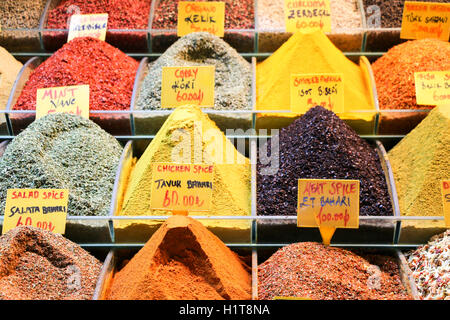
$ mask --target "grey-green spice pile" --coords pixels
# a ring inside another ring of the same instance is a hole
[[[0,214],[3,215],[8,188],[56,188],[69,189],[69,197],[68,214],[79,216],[104,216],[108,214],[116,172],[121,154],[122,148],[115,138],[104,131],[97,125],[91,121],[74,115],[64,114],[52,114],[39,119],[33,123],[10,143],[0,161]]]
[[[148,66],[148,73],[143,82],[139,96],[137,105],[137,109],[142,110],[154,110],[161,109],[161,95],[162,67],[177,66],[204,66],[211,65],[215,66],[215,109],[220,110],[245,110],[251,108],[251,65],[223,40],[209,33],[203,32],[192,33],[181,38],[175,43],[162,55],[155,61]]]

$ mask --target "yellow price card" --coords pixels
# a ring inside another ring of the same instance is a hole
[[[338,180],[316,179],[298,179],[298,212],[297,227],[318,227],[323,239],[324,244],[329,245],[336,228],[359,228],[359,206],[360,184],[359,180]]]
[[[2,232],[3,234],[16,227],[21,226],[33,226],[56,233],[64,234],[65,230],[68,204],[69,189],[8,189],[4,215],[4,219]]]
[[[450,180],[445,180],[447,181],[442,181],[442,197],[444,214],[446,227],[450,229]]]
[[[292,0],[285,0],[284,12],[285,16],[286,32],[290,32],[294,33],[298,31],[307,32],[311,32],[321,30],[326,33],[331,32],[331,15],[330,0],[308,0],[304,1]]]
[[[400,37],[403,39],[415,39],[436,38],[445,41],[449,41],[450,25],[450,3],[423,2],[409,1],[405,1],[403,12],[403,17]]]
[[[104,13],[105,14],[93,14],[81,15],[77,14],[71,16],[70,21],[69,31],[68,38],[68,42],[78,37],[91,37],[99,39],[105,42],[106,36],[107,27],[108,19],[108,14]]]
[[[161,108],[173,108],[184,105],[196,105],[202,107],[214,107],[215,68],[214,66],[189,66],[187,67],[163,67],[162,74],[162,81],[161,104]]]
[[[414,73],[415,81],[416,99],[418,105],[441,105],[450,104],[450,69],[449,71],[431,72],[418,72]]]
[[[172,211],[188,212],[193,211],[211,211],[213,184],[214,165],[192,164],[156,163],[153,166],[151,186],[151,208],[156,209]]]
[[[208,32],[219,37],[224,37],[225,11],[225,2],[202,2],[180,1],[178,5],[178,22],[177,35],[181,37],[194,32]]]
[[[55,113],[66,113],[75,114],[89,119],[89,85],[81,85],[79,86],[55,87],[51,88],[37,89],[36,104],[36,120],[48,114]]]
[[[320,105],[336,113],[344,112],[344,91],[343,74],[292,74],[290,81],[290,95],[291,111],[295,113],[305,113],[312,107]]]

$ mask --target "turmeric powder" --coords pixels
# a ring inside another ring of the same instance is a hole
[[[344,119],[348,119],[370,121],[375,114],[351,113],[360,110],[375,110],[374,102],[372,98],[370,84],[364,73],[363,69],[352,62],[338,49],[334,45],[322,31],[307,34],[299,32],[295,34],[271,56],[257,65],[256,78],[256,108],[263,111],[276,110],[290,110],[290,74],[330,73],[343,73],[344,87],[345,113],[339,116]],[[276,115],[285,119],[283,125],[287,125],[299,116],[291,113],[285,113]],[[286,122],[288,118],[292,119]]]

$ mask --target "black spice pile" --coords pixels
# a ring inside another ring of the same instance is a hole
[[[367,216],[382,216],[393,215],[392,208],[385,178],[377,152],[352,129],[332,112],[320,106],[311,109],[302,117],[287,127],[281,130],[279,136],[279,170],[273,175],[266,175],[262,174],[267,167],[258,160],[257,197],[258,215],[296,215],[297,209],[297,179],[351,179],[360,180],[360,215]],[[271,153],[271,142],[269,139],[266,152]],[[260,155],[265,151],[265,147],[261,146]]]
[[[15,300],[87,300],[92,299],[102,264],[82,248],[58,234],[54,234],[37,228],[23,226],[14,229],[0,237],[0,300],[10,299]]]
[[[400,279],[399,268],[393,257],[376,254],[359,254],[339,248],[327,247],[319,243],[305,242],[290,245],[282,248],[258,267],[258,298],[262,300],[269,300],[275,297],[299,297],[320,300],[398,300],[411,299]]]

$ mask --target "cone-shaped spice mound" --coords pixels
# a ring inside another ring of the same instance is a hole
[[[199,222],[188,217],[180,216],[173,216],[166,221],[139,252],[130,260],[126,266],[115,275],[111,286],[108,292],[108,299],[143,300],[214,300],[219,299],[234,300],[251,299],[251,279],[248,268],[240,261],[239,257],[228,248]]]
[[[0,161],[0,215],[4,215],[4,209],[8,188],[56,188],[69,189],[68,214],[82,216],[108,215],[116,172],[122,149],[118,141],[93,122],[78,116],[67,114],[51,114],[39,119],[33,123],[10,143]]]
[[[251,65],[243,58],[238,54],[236,50],[220,38],[206,32],[197,32],[182,37],[155,61],[149,64],[148,70],[149,72],[142,85],[137,105],[137,109],[150,110],[161,109],[162,67],[184,66],[215,66],[215,109],[228,110],[235,110],[250,109],[251,103]]]
[[[307,298],[321,300],[396,300],[411,299],[401,281],[398,265],[393,257],[374,254],[367,254],[361,255],[339,248],[327,247],[319,243],[306,242],[289,245],[280,249],[271,257],[258,267],[258,299],[269,300],[278,296]]]
[[[38,67],[31,75],[15,105],[13,110],[34,110],[36,105],[36,90],[42,88],[78,85],[89,85],[90,93],[90,110],[129,110],[135,75],[139,65],[137,61],[105,42],[97,39],[84,37],[74,39],[66,44]]]
[[[261,163],[261,154],[271,153],[271,143],[270,139],[266,146],[261,146],[258,159],[257,194],[258,215],[296,215],[297,209],[297,179],[349,179],[360,180],[360,215],[369,216],[381,216],[392,215],[392,207],[384,173],[381,166],[380,159],[375,149],[357,135],[355,131],[346,124],[332,112],[322,107],[314,107],[288,127],[281,130],[279,136],[279,168],[273,172],[269,172],[268,166]]]
[[[376,61],[372,66],[377,87],[380,106],[383,109],[421,109],[430,108],[433,106],[419,106],[416,101],[414,72],[437,71],[446,71],[450,70],[450,43],[436,39],[422,39],[420,40],[410,41],[396,46],[391,49],[383,56]]]
[[[428,116],[410,133],[388,153],[395,179],[401,214],[408,216],[443,216],[443,209],[441,195],[441,183],[450,177],[450,106],[441,106],[432,110]]]
[[[250,215],[250,165],[249,160],[237,151],[234,146],[218,128],[212,120],[197,107],[184,106],[178,108],[171,114],[137,163],[130,177],[121,212],[122,215],[153,215],[159,213],[150,208],[151,196],[152,169],[153,163],[163,162],[176,163],[214,164],[213,190],[212,201],[212,212],[216,215]]]
[[[59,235],[38,228],[21,226],[12,230],[0,237],[0,300],[6,299],[17,300],[88,300],[92,299],[101,268],[101,264],[98,260],[76,244]]]

